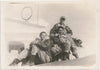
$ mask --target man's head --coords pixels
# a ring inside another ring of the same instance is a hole
[[[43,41],[47,36],[47,33],[43,31],[43,32],[40,33],[40,37]]]
[[[60,23],[64,23],[65,19],[65,17],[63,15],[60,19]]]
[[[60,26],[58,29],[58,32],[61,33],[64,31],[64,28]]]

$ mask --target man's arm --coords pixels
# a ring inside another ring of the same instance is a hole
[[[66,27],[67,33],[73,35],[73,33],[71,29],[67,26]]]
[[[57,32],[57,25],[58,24],[54,25],[50,32],[50,37],[54,37]]]
[[[45,51],[49,50],[50,48],[50,41],[48,40],[44,41],[46,42],[41,42],[38,44],[37,45],[39,48]]]

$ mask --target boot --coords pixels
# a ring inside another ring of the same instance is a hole
[[[62,60],[66,60],[66,55],[64,51],[62,55],[63,56]]]
[[[63,60],[69,60],[69,53],[68,52],[64,52],[63,55]]]
[[[29,65],[29,61],[28,63],[29,59],[28,57],[25,58],[20,61],[22,62],[21,66]]]
[[[69,60],[70,59],[69,56],[70,53],[66,52],[65,55],[66,53],[66,58]]]
[[[35,60],[34,62],[35,58],[35,55],[31,55],[30,57],[29,64],[31,66],[35,65]]]
[[[16,58],[17,59],[13,59],[15,60],[8,66],[13,66],[17,65],[20,61],[20,60]]]

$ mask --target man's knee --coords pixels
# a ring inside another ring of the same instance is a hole
[[[39,50],[37,46],[35,44],[32,48],[31,54],[34,55],[36,55],[37,54]]]
[[[69,53],[70,49],[70,45],[66,43],[62,46],[62,50],[65,52]]]
[[[75,56],[75,58],[79,58],[78,53],[73,53],[73,56]]]
[[[71,46],[70,49],[72,52],[72,53],[76,53],[77,51],[77,50],[76,46]]]

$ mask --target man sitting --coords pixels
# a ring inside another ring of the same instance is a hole
[[[38,44],[37,42],[34,46],[34,43],[31,43],[32,48],[31,49],[31,54],[35,56],[34,60],[33,60],[37,66],[37,64],[47,63],[51,61],[51,50],[50,52],[51,46],[50,41],[48,37],[46,32],[41,32],[40,35],[40,39],[38,39]],[[32,62],[32,61],[31,60],[31,62]]]
[[[21,62],[22,62],[22,65],[25,64],[23,62],[26,60],[24,59],[28,60],[26,58],[28,54],[28,49],[27,48],[25,49],[21,52],[19,53],[17,58],[15,58],[11,64],[10,65],[10,66],[14,66]]]
[[[75,55],[75,58],[79,58],[78,57],[77,49],[75,48],[77,48],[75,44],[75,43],[70,35],[71,34],[68,34],[66,30],[62,27],[59,27],[58,30],[58,35],[57,35],[59,39],[59,45],[62,50],[62,60],[64,60],[69,59],[69,55],[70,51],[70,49],[74,57]]]

